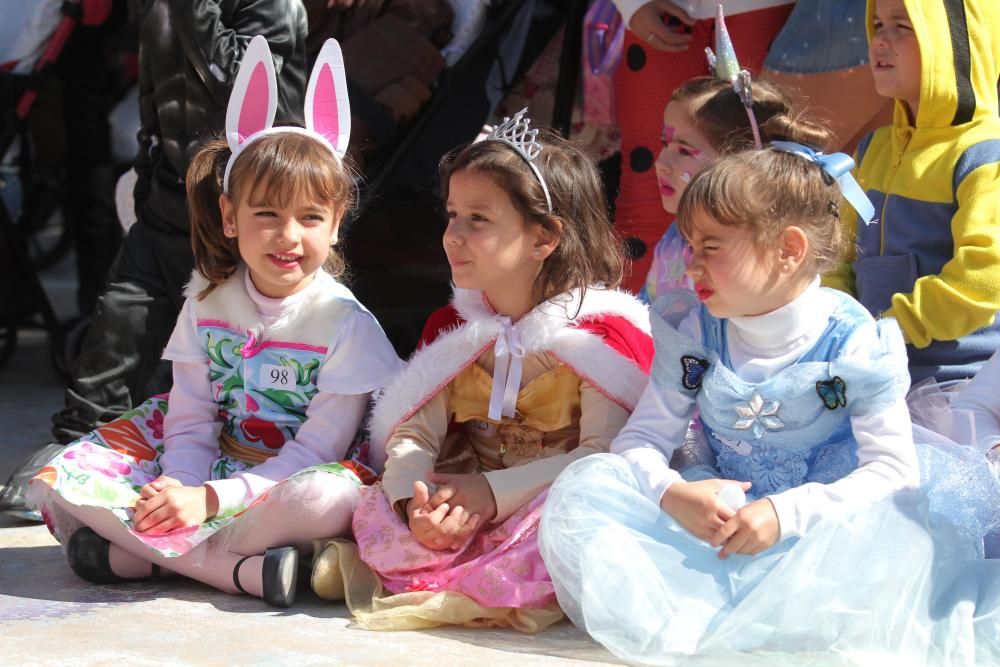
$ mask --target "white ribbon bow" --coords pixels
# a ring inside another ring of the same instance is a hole
[[[524,350],[521,344],[517,330],[512,324],[509,317],[499,317],[503,328],[497,338],[494,348],[495,357],[492,390],[488,415],[491,420],[499,421],[502,416],[515,417],[516,403],[522,375]]]

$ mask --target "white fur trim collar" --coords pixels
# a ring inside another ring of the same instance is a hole
[[[623,292],[588,288],[581,302],[579,291],[567,293],[564,298],[540,304],[514,324],[526,354],[548,351],[612,400],[629,410],[633,409],[647,383],[647,376],[640,368],[608,345],[598,336],[576,326],[585,320],[603,315],[623,317],[647,335],[650,331],[647,307],[631,295]],[[431,344],[417,351],[408,364],[385,388],[375,407],[370,424],[372,464],[380,471],[385,459],[385,446],[397,426],[415,413],[464,369],[476,361],[495,341],[504,326],[481,292],[455,288],[453,305],[465,322],[442,334]]]

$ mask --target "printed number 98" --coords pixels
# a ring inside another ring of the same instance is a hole
[[[271,369],[270,374],[272,382],[284,385],[287,385],[289,382],[289,376],[288,378],[289,371],[286,369]]]

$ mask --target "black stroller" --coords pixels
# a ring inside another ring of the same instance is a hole
[[[49,334],[51,360],[58,372],[66,374],[74,344],[81,331],[68,330],[57,316],[39,278],[39,271],[59,260],[72,248],[72,237],[67,224],[53,230],[47,223],[60,200],[60,182],[35,168],[33,138],[29,130],[31,113],[41,90],[52,81],[52,69],[77,25],[97,26],[106,21],[112,10],[112,0],[66,0],[50,10],[45,2],[25,3],[37,8],[34,20],[36,26],[43,15],[54,24],[32,64],[8,62],[0,72],[0,160],[8,158],[0,175],[0,189],[6,196],[0,198],[0,269],[4,277],[0,281],[0,366],[9,359],[16,349],[19,328],[39,315],[43,329]]]

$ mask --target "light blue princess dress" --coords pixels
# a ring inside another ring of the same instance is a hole
[[[800,536],[790,536],[758,555],[718,559],[718,550],[693,536],[648,498],[625,458],[599,453],[569,465],[551,487],[541,525],[540,548],[562,606],[573,622],[618,656],[632,662],[663,665],[967,665],[1000,664],[1000,562],[978,559],[974,540],[964,535],[982,529],[982,518],[958,512],[933,497],[950,487],[925,481],[919,491],[903,491],[864,509],[820,520]],[[837,482],[860,465],[850,417],[877,414],[902,398],[909,385],[906,354],[899,328],[891,321],[875,323],[860,305],[842,293],[824,332],[810,350],[795,363],[759,383],[747,383],[730,370],[726,321],[714,318],[688,291],[677,291],[659,298],[651,316],[657,352],[649,391],[678,392],[693,396],[713,460],[682,473],[689,480],[706,478],[706,468],[718,477],[753,482],[747,500],[773,495],[804,484]],[[982,456],[965,466],[962,458],[928,458],[941,466],[941,478],[988,486],[992,479]],[[852,333],[867,325],[872,347],[860,353],[844,353]],[[676,327],[693,309],[699,313],[701,341],[683,336]],[[968,526],[956,526],[955,517],[968,519]]]

